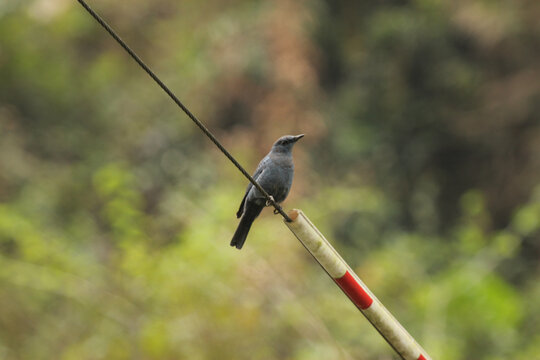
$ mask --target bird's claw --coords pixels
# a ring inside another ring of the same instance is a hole
[[[279,214],[279,210],[278,209],[274,209],[273,212],[275,215],[278,214]]]
[[[269,198],[272,200],[267,200],[266,202],[266,206],[271,206],[274,202],[275,204],[275,200],[274,199],[270,194]]]

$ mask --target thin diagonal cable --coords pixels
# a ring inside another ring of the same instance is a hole
[[[100,16],[83,0],[77,0],[90,15],[104,28],[145,71],[169,96],[200,129],[221,151],[262,194],[266,198],[267,202],[273,206],[284,218],[288,222],[292,221],[289,216],[285,213],[281,207],[241,165],[228,151],[206,127],[202,122],[198,120],[178,98],[155,74],[140,58]]]

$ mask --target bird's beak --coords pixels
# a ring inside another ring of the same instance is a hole
[[[295,142],[302,138],[303,136],[304,138],[304,134],[299,134],[301,135],[294,136],[294,142]]]

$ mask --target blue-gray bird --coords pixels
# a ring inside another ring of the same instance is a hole
[[[280,203],[284,201],[288,194],[292,184],[294,172],[294,168],[292,156],[292,150],[295,143],[305,135],[301,134],[295,136],[287,135],[280,138],[275,142],[270,152],[262,159],[253,175],[253,177],[270,196],[272,196],[276,203]],[[265,198],[252,183],[249,183],[242,201],[236,216],[241,220],[230,244],[238,249],[242,248],[252,224],[265,206],[268,205]]]

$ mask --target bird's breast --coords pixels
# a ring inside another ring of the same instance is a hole
[[[264,171],[258,180],[262,187],[271,195],[272,195],[277,202],[283,201],[286,197],[291,187],[294,171],[292,160],[290,157],[272,156]]]

